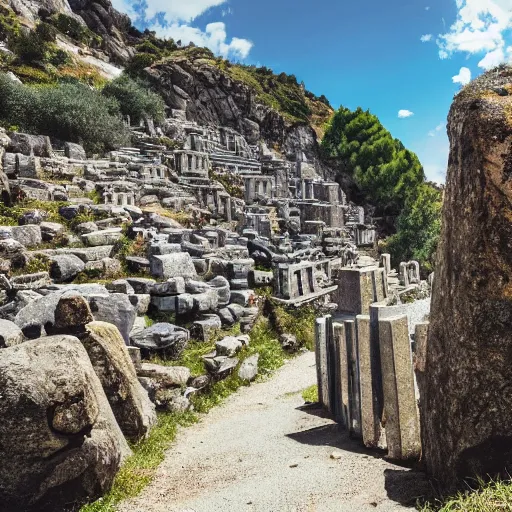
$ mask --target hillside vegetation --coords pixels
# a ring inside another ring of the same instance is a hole
[[[396,232],[384,242],[382,249],[390,252],[395,265],[405,260],[416,259],[427,272],[433,270],[435,254],[440,231],[441,193],[437,188],[426,182],[423,168],[417,156],[409,150],[385,128],[374,114],[359,108],[353,111],[342,106],[332,117],[327,125],[325,135],[321,143],[324,156],[337,171],[351,176],[363,192],[367,201],[376,207],[376,216],[387,216],[396,218]]]

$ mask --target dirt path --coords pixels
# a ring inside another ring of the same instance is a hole
[[[358,442],[353,441],[330,420],[323,417],[320,410],[304,406],[300,391],[316,382],[313,353],[308,353],[289,362],[270,380],[245,388],[228,399],[224,405],[213,410],[196,425],[181,431],[175,445],[170,449],[153,482],[138,498],[122,504],[118,509],[122,512],[354,512],[369,510],[390,511],[409,509],[426,483],[419,474],[392,464],[362,448]],[[329,456],[335,451],[341,453],[341,459],[335,460]]]

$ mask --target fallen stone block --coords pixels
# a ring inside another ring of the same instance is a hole
[[[243,344],[240,340],[232,336],[228,336],[220,340],[215,343],[216,351],[217,356],[226,356],[231,357],[237,354],[242,348]]]
[[[36,290],[51,284],[50,276],[48,272],[36,272],[38,273],[19,275],[21,276],[15,276],[11,278],[10,283],[12,289],[18,291],[32,290]]]
[[[136,310],[130,302],[128,296],[124,294],[112,293],[113,294],[97,295],[92,294],[87,297],[89,303],[95,320],[110,323],[114,325],[118,328],[127,344],[129,344],[129,334],[131,330],[137,314]]]
[[[158,353],[164,353],[166,357],[173,359],[177,359],[187,345],[190,338],[190,334],[188,330],[169,323],[157,323],[145,329],[139,334],[134,335],[131,339],[132,344],[142,350],[143,354]]]
[[[197,277],[197,274],[190,255],[187,253],[176,253],[159,256],[152,256],[150,260],[151,274],[160,278],[167,279],[177,277],[189,278],[193,279]]]
[[[205,366],[207,370],[215,379],[220,380],[227,378],[235,369],[239,362],[238,358],[232,357],[232,358],[225,356],[218,356],[214,357],[204,357],[203,359]]]
[[[151,294],[154,286],[156,283],[155,279],[141,278],[127,277],[126,279],[131,286],[134,290],[134,293],[139,294]]]
[[[185,293],[186,289],[185,281],[183,277],[174,277],[176,278],[171,278],[166,281],[162,283],[158,283],[154,284],[151,291],[152,295],[165,296],[170,296],[179,295]]]
[[[95,247],[109,245],[115,243],[123,237],[122,228],[111,228],[104,230],[98,231],[81,235],[82,242],[86,245]]]
[[[140,368],[137,373],[139,377],[145,377],[153,379],[160,385],[164,387],[180,387],[186,385],[191,376],[190,370],[188,367],[176,366],[164,366],[147,363],[142,363]]]
[[[213,335],[221,329],[222,325],[220,318],[217,315],[211,314],[209,315],[204,315],[202,319],[194,321],[190,330],[192,338],[201,341],[209,341]]]
[[[85,269],[85,264],[80,258],[72,254],[65,255],[56,255],[51,257],[50,276],[57,282],[68,282],[72,280],[81,272]]]

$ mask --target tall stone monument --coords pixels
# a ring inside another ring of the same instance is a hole
[[[425,377],[421,383],[421,414],[424,457],[429,472],[445,490],[452,489],[467,477],[503,474],[512,470],[512,97],[512,69],[501,67],[484,75],[464,88],[455,99],[449,115],[448,130],[451,146],[443,213],[443,225],[434,284],[430,325],[426,353]]]

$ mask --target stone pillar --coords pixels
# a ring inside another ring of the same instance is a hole
[[[390,274],[391,270],[391,255],[387,253],[383,253],[380,257],[380,262],[381,264],[384,268],[386,277]]]
[[[232,210],[231,197],[226,197],[225,200],[225,217],[227,222],[231,222],[232,220]]]
[[[373,274],[376,269],[375,266],[363,269],[351,269],[344,268],[339,271],[338,310],[340,312],[352,313],[356,315],[361,314],[369,314],[369,307],[375,301],[374,292],[374,278]]]
[[[360,381],[359,366],[359,354],[358,343],[355,320],[345,320],[346,349],[348,382],[348,389],[350,416],[351,421],[349,427],[349,432],[352,437],[362,438],[361,423]]]
[[[334,408],[336,422],[337,421],[342,424],[344,428],[348,430],[351,423],[350,414],[348,390],[348,364],[346,338],[345,331],[345,327],[344,323],[333,323],[333,342],[335,354],[336,374],[336,397],[337,404]]]
[[[373,448],[378,447],[385,448],[385,440],[383,440],[384,430],[381,422],[383,406],[382,399],[382,378],[380,353],[378,339],[371,332],[371,324],[369,315],[359,315],[356,319],[357,334],[359,357],[360,388],[361,402],[361,426],[363,442],[366,447]]]
[[[315,322],[315,351],[317,374],[317,376],[319,403],[328,408],[330,404],[329,403],[328,374],[327,338],[326,323],[326,317],[321,318],[317,318]]]
[[[409,277],[407,267],[407,263],[405,262],[401,262],[399,266],[399,277],[400,281],[403,286],[408,287],[409,285]]]
[[[421,444],[418,412],[415,391],[411,349],[408,331],[408,321],[406,316],[379,320],[379,337],[384,398],[384,414],[388,454],[390,458],[400,460],[415,459],[421,456]]]

